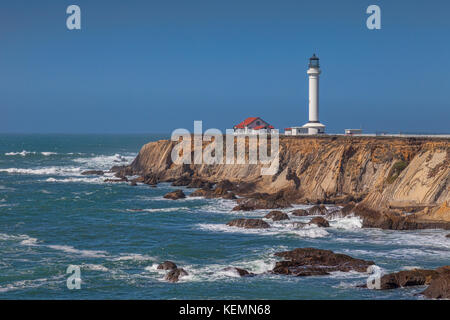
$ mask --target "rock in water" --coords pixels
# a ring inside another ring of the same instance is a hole
[[[416,286],[421,285],[425,285],[430,283],[433,276],[437,274],[437,272],[433,270],[415,269],[413,270],[406,270],[389,274],[383,275],[381,278],[381,282],[380,289],[384,290],[387,289],[391,289],[403,287]]]
[[[152,186],[156,186],[158,182],[158,177],[156,175],[152,174],[146,174],[142,179],[144,184],[147,184]]]
[[[289,218],[287,214],[280,211],[271,211],[264,217],[268,219],[272,219],[274,221],[289,220]]]
[[[235,267],[228,267],[223,270],[227,271],[231,271],[235,272],[240,276],[242,277],[253,276],[254,274],[255,273],[251,273],[244,269],[239,268]]]
[[[447,233],[446,238],[450,238],[450,234],[448,234]]]
[[[325,250],[312,248],[299,248],[289,251],[275,253],[276,256],[284,258],[288,260],[277,262],[272,272],[278,274],[301,276],[326,275],[331,272],[338,271],[346,272],[351,271],[366,272],[368,266],[373,265],[374,261],[369,261],[353,258],[347,255],[335,253],[329,250]]]
[[[450,299],[450,266],[446,266],[436,269],[437,274],[432,279],[429,286],[422,294],[429,298],[436,299]]]
[[[317,205],[312,207],[309,209],[308,210],[309,215],[325,215],[327,213],[327,209],[326,208],[322,203],[321,205]]]
[[[241,218],[243,219],[236,219],[231,221],[227,223],[227,226],[231,226],[244,228],[248,229],[269,228],[270,226],[269,224],[261,219],[245,219]]]
[[[244,198],[238,199],[238,205],[232,209],[235,211],[249,211],[259,209],[272,209],[287,208],[292,206],[289,201],[285,199],[281,196],[277,194],[275,195],[257,194],[252,197],[248,198]]]
[[[177,265],[174,262],[170,261],[164,261],[164,262],[158,265],[157,269],[164,270],[170,270],[177,269]]]
[[[321,217],[315,217],[308,223],[311,224],[315,224],[320,227],[325,227],[325,228],[330,226],[328,221],[325,218]]]
[[[183,191],[181,190],[177,190],[170,192],[165,195],[164,194],[164,198],[168,199],[175,200],[179,199],[184,198],[186,197]]]
[[[295,216],[308,216],[309,214],[307,210],[302,209],[298,209],[291,212],[291,214]]]
[[[170,271],[166,274],[165,279],[166,280],[170,282],[178,282],[180,277],[187,276],[188,274],[184,269],[180,268],[177,268]]]
[[[98,175],[103,176],[104,174],[105,173],[101,170],[87,170],[89,171],[85,171],[80,174],[83,175]]]

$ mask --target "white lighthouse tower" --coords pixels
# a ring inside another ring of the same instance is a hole
[[[307,73],[309,77],[309,122],[302,126],[309,134],[320,134],[325,132],[325,125],[321,124],[319,120],[319,76],[321,72],[319,65],[319,58],[315,54],[310,58],[309,67]]]

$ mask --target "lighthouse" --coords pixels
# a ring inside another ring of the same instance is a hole
[[[319,76],[321,72],[319,64],[319,58],[314,54],[309,60],[309,64],[307,72],[309,79],[309,121],[301,127],[309,134],[320,134],[325,132],[325,126],[319,120]]]

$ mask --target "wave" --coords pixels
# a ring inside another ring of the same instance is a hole
[[[81,173],[81,168],[73,167],[61,167],[53,166],[55,167],[50,167],[34,168],[36,169],[31,168],[27,169],[21,168],[8,168],[0,169],[0,172],[6,172],[12,174],[16,174],[39,175],[58,175],[62,176],[67,175],[76,175]]]
[[[180,277],[180,282],[202,282],[227,281],[234,281],[239,278],[241,280],[246,279],[250,280],[254,278],[243,278],[234,270],[224,270],[227,268],[232,267],[241,268],[253,273],[259,277],[277,277],[279,276],[268,273],[270,271],[274,268],[276,263],[279,259],[273,254],[276,252],[286,250],[289,248],[285,246],[275,246],[277,247],[265,248],[263,252],[258,252],[255,254],[247,257],[243,260],[234,261],[224,264],[214,264],[204,265],[180,263],[179,266],[187,271],[189,276]],[[155,275],[157,280],[165,282],[164,277],[167,271],[157,269],[158,264],[155,263],[150,266],[145,267],[145,272]]]
[[[21,234],[13,235],[8,234],[0,233],[0,241],[18,241],[23,245],[27,245],[29,246],[36,245],[39,239],[33,238],[25,234]]]
[[[97,271],[108,272],[109,270],[108,268],[102,265],[98,264],[82,264],[81,267],[83,269],[91,270],[93,271]]]
[[[129,163],[134,159],[136,155],[125,155],[125,156],[118,154],[112,155],[101,155],[90,157],[79,158],[73,159],[74,162],[82,164],[86,166],[91,169],[101,169],[106,170],[110,169],[113,165],[124,165]]]
[[[80,255],[86,257],[97,258],[104,257],[108,256],[106,251],[96,250],[80,250],[68,245],[46,245],[46,247],[56,250],[77,255]]]
[[[67,275],[64,274],[56,276],[49,278],[43,278],[27,280],[22,280],[14,282],[10,284],[7,284],[3,286],[0,286],[0,293],[4,293],[10,291],[24,289],[37,288],[43,286],[48,286],[52,284],[59,285],[60,285],[62,279],[66,277],[66,276]]]
[[[354,215],[350,215],[345,217],[339,218],[341,217],[336,217],[330,220],[329,221],[331,227],[339,229],[344,229],[348,230],[355,229],[361,229],[362,227],[362,220],[360,217],[352,216]]]
[[[77,183],[90,183],[97,184],[104,183],[105,178],[107,177],[94,177],[90,178],[86,177],[74,177],[58,179],[52,177],[45,180],[44,179],[45,182],[64,183],[72,183],[76,182]]]
[[[131,260],[136,261],[154,261],[158,259],[155,257],[140,254],[136,254],[132,253],[130,254],[124,253],[117,257],[110,259],[113,261],[127,261]]]
[[[248,229],[228,226],[224,224],[197,224],[197,227],[203,230],[216,232],[237,233],[252,234],[259,235],[280,236],[284,237],[293,235],[296,236],[308,238],[320,238],[328,236],[330,234],[323,228],[321,228],[314,225],[308,225],[302,228],[296,228],[290,223],[273,223],[270,228],[264,229]]]
[[[44,156],[49,156],[59,154],[56,152],[47,152],[45,151],[43,152],[29,151],[24,150],[20,152],[11,152],[5,153],[5,156],[20,156],[24,157],[28,155],[33,155],[40,154]]]
[[[157,212],[174,212],[182,210],[190,210],[193,208],[185,207],[171,207],[167,208],[157,208],[139,209],[128,209],[125,211],[137,213],[142,212],[148,212],[152,213]]]

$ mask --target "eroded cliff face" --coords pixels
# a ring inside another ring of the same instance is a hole
[[[213,182],[228,180],[235,182],[247,182],[255,185],[252,191],[272,193],[287,189],[296,203],[313,203],[324,202],[343,203],[353,200],[375,210],[391,210],[416,211],[424,209],[429,210],[440,206],[450,200],[450,139],[333,136],[305,137],[280,137],[279,157],[280,161],[278,172],[272,176],[261,176],[261,165],[248,164],[240,165],[232,164],[202,165],[175,165],[171,159],[171,154],[176,142],[163,140],[146,144],[128,169],[132,174],[145,175],[151,174],[157,176],[159,181],[171,181],[185,175],[195,176]],[[209,143],[204,143],[205,148]]]

